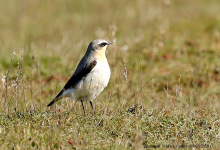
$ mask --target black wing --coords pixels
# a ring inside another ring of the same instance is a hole
[[[59,100],[56,98],[58,98],[62,95],[64,91],[70,88],[74,88],[74,87],[78,81],[79,81],[83,78],[89,73],[90,73],[92,69],[96,66],[97,62],[95,59],[93,62],[91,62],[89,66],[85,68],[77,74],[71,77],[64,87],[59,94],[55,97],[53,101],[47,105],[47,107],[52,105],[53,104],[57,101]]]

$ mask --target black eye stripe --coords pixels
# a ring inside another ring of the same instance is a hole
[[[108,44],[105,42],[98,44],[102,47],[103,47]]]

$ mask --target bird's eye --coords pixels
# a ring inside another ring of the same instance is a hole
[[[104,42],[99,45],[102,47],[103,47],[108,44],[105,42]]]

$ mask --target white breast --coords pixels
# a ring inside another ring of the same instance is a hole
[[[77,87],[74,93],[76,99],[78,100],[91,101],[95,99],[103,90],[108,84],[110,77],[111,71],[110,73],[110,68],[106,60],[106,63],[102,63],[101,61],[97,60],[97,64],[96,65],[93,69],[84,79]]]

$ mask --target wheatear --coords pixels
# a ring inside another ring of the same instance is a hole
[[[92,102],[103,90],[107,85],[109,81],[111,72],[110,73],[110,69],[105,53],[107,46],[114,42],[108,42],[104,40],[100,39],[98,39],[91,42],[88,47],[86,53],[78,65],[77,68],[72,76],[61,91],[52,101],[52,102],[47,105],[47,107],[50,106],[60,99],[61,99],[65,97],[70,97],[70,98],[75,100],[76,101],[81,101],[84,113],[85,115],[85,110],[83,102],[85,101],[89,101],[92,108],[95,113],[94,108]]]

